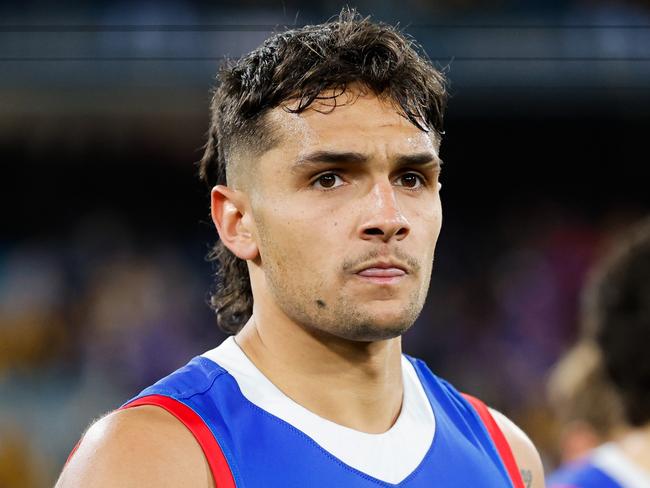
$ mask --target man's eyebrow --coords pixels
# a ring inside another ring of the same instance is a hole
[[[322,151],[316,151],[299,157],[292,166],[292,170],[295,171],[301,167],[313,164],[359,164],[367,162],[370,158],[368,155],[356,152]],[[399,155],[394,158],[397,166],[420,166],[427,165],[431,163],[435,166],[440,167],[442,162],[434,152],[426,152]]]
[[[366,162],[369,158],[366,154],[354,152],[320,151],[316,151],[299,157],[292,167],[297,168],[304,165],[321,163],[338,164],[350,163],[357,164]]]
[[[433,162],[433,165],[439,167],[442,165],[442,161],[440,159],[435,153],[431,152],[423,152],[421,153],[409,154],[401,155],[396,158],[396,161],[399,166],[419,166],[426,165]]]

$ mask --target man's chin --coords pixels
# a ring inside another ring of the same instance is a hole
[[[389,321],[384,318],[376,320],[368,320],[355,323],[350,323],[336,331],[335,334],[345,339],[362,342],[372,342],[391,339],[402,335],[413,325],[413,321],[404,319],[402,316],[401,320]]]

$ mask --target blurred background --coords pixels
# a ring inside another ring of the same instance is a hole
[[[204,258],[216,235],[209,220],[207,191],[195,178],[208,121],[209,90],[221,59],[246,53],[275,31],[328,19],[342,8],[341,2],[284,0],[205,2],[59,2],[55,5],[30,0],[0,5],[0,140],[2,224],[0,234],[0,488],[51,486],[72,447],[91,421],[223,339],[205,302],[214,271]],[[420,42],[430,57],[449,77],[451,94],[442,149],[444,223],[428,302],[416,326],[405,337],[405,352],[425,359],[434,371],[509,415],[529,433],[542,452],[547,471],[558,463],[557,428],[544,396],[549,369],[576,339],[578,296],[587,270],[620,230],[650,212],[650,193],[647,175],[650,120],[650,4],[623,0],[484,1],[466,0],[362,0],[351,5],[376,19],[398,24]]]

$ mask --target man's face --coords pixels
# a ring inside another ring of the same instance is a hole
[[[253,290],[265,287],[281,311],[298,324],[350,340],[373,341],[399,336],[411,326],[421,311],[428,289],[435,248],[442,220],[438,181],[440,166],[438,147],[431,137],[400,115],[390,103],[375,96],[351,91],[339,96],[334,110],[332,101],[317,102],[305,112],[296,115],[278,107],[269,114],[269,120],[279,131],[280,143],[259,159],[250,198],[260,256],[251,272]]]

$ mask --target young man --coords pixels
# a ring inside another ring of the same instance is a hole
[[[60,487],[93,486],[342,487],[494,487],[523,486],[519,469],[530,486],[543,487],[542,467],[536,451],[525,435],[501,414],[490,415],[486,407],[434,376],[422,362],[402,355],[400,336],[412,325],[425,302],[441,220],[439,151],[445,93],[442,75],[413,49],[412,42],[392,28],[343,12],[338,20],[275,35],[256,50],[222,72],[212,105],[212,126],[200,173],[212,189],[211,213],[221,239],[215,251],[222,283],[213,300],[221,326],[236,335],[145,391],[89,429],[58,481]]]
[[[556,488],[650,488],[650,356],[647,351],[650,340],[650,219],[646,219],[629,233],[595,271],[584,295],[583,317],[586,340],[591,340],[597,349],[605,371],[622,405],[625,428],[603,445],[595,449],[582,459],[568,464],[549,477],[549,486]]]

